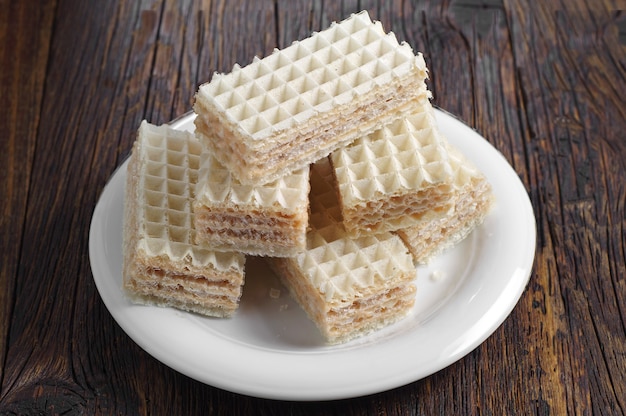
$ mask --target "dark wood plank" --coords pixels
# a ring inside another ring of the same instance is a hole
[[[625,48],[618,43],[614,12],[610,2],[593,4],[561,5],[528,9],[511,5],[510,10],[515,40],[517,67],[525,69],[520,75],[529,136],[525,143],[531,169],[530,189],[538,216],[539,245],[536,260],[537,270],[531,283],[529,316],[525,316],[529,344],[533,346],[529,359],[533,360],[541,379],[541,395],[552,411],[622,413],[626,407],[623,395],[625,358],[619,351],[624,351],[624,258],[623,243],[625,214],[622,202],[626,184],[623,122],[624,100],[616,91],[625,91]],[[614,124],[612,115],[617,115],[621,121]],[[610,208],[605,201],[616,201]]]
[[[37,145],[33,157],[35,161],[30,181],[30,195],[24,226],[24,242],[21,252],[22,261],[16,278],[14,316],[9,335],[8,363],[2,385],[2,403],[19,413],[36,411],[51,413],[99,408],[107,409],[107,394],[99,394],[99,382],[112,383],[113,364],[134,371],[134,361],[127,354],[116,360],[111,354],[109,342],[122,335],[100,302],[91,278],[87,253],[88,221],[101,188],[123,156],[120,144],[131,143],[132,137],[123,140],[122,135],[131,133],[144,113],[134,113],[133,89],[119,74],[120,69],[132,65],[133,52],[145,59],[140,48],[128,52],[131,39],[144,48],[152,48],[153,41],[140,42],[145,32],[131,32],[133,22],[147,23],[122,5],[107,2],[96,4],[60,2],[56,10],[55,31],[47,65],[46,88],[41,110],[41,121],[35,134]],[[120,403],[110,403],[110,407],[125,406],[139,408],[134,396],[122,394]],[[134,391],[128,380],[117,379],[112,391]],[[127,117],[136,118],[129,129],[123,132],[122,127]],[[137,353],[137,348],[124,337],[127,348]],[[145,85],[145,77],[141,77],[141,84]],[[142,62],[149,66],[151,59]]]
[[[14,305],[16,277],[22,256],[21,248],[25,238],[23,226],[28,201],[36,142],[35,138],[39,127],[46,72],[52,27],[53,12],[56,5],[56,1],[38,2],[31,1],[15,2],[1,0],[0,5],[0,43],[0,112],[3,123],[3,131],[0,135],[0,227],[0,251],[2,258],[0,265],[0,362],[5,362],[11,322],[15,316]],[[4,377],[4,364],[0,368],[0,382]]]

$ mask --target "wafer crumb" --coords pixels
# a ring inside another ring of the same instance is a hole
[[[269,291],[269,296],[274,299],[278,299],[279,298],[281,293],[280,289],[272,288]]]

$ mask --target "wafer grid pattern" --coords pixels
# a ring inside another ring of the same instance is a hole
[[[417,191],[448,180],[452,173],[447,153],[445,138],[437,132],[433,116],[430,111],[422,111],[383,127],[372,134],[358,139],[350,145],[336,151],[331,155],[344,206],[351,206],[378,199],[391,197]]]
[[[242,184],[211,152],[204,150],[200,158],[201,164],[198,182],[198,200],[208,207],[230,206],[260,208],[276,208],[283,212],[291,212],[298,211],[307,204],[308,194],[309,168],[299,169],[269,183],[252,185]]]
[[[398,234],[406,243],[413,255],[416,263],[427,263],[433,256],[464,239],[473,229],[481,223],[492,207],[494,200],[491,186],[484,175],[454,146],[448,144],[448,153],[453,174],[451,184],[458,196],[453,209],[447,212],[442,212],[440,217],[426,221],[421,221],[415,225],[402,230],[398,230]]]
[[[202,147],[198,140],[190,133],[172,130],[164,126],[158,127],[143,123],[140,129],[142,144],[143,171],[139,185],[140,199],[140,208],[143,212],[143,224],[145,236],[142,240],[146,252],[152,256],[167,255],[171,258],[179,260],[187,257],[193,265],[201,266],[210,264],[221,270],[236,269],[241,256],[236,256],[231,253],[217,253],[196,244],[191,205],[197,180]]]
[[[391,233],[385,233],[354,238],[349,237],[340,221],[340,212],[334,189],[329,182],[333,180],[331,166],[326,158],[312,166],[311,185],[311,230],[308,235],[307,251],[298,257],[301,269],[309,276],[313,284],[325,297],[327,301],[344,302],[352,302],[356,293],[362,292],[363,288],[378,286],[383,287],[385,279],[391,280],[400,273],[414,273],[412,260],[401,240]]]
[[[380,22],[372,22],[366,12],[361,12],[339,23],[334,23],[327,29],[281,50],[276,49],[272,54],[262,59],[257,58],[250,64],[242,68],[236,65],[229,74],[215,74],[210,83],[200,87],[210,97],[218,110],[226,114],[229,121],[237,124],[256,141],[308,119],[315,114],[326,112],[338,105],[349,103],[354,95],[361,95],[371,90],[373,86],[386,84],[394,78],[409,73],[415,65],[415,56],[410,46],[405,43],[399,44],[393,32],[385,33]]]

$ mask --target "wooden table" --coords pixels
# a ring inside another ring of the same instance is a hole
[[[0,138],[0,414],[387,414],[622,414],[626,412],[626,3],[615,1],[514,1],[510,0],[293,2],[287,1],[154,1],[0,0],[0,106],[3,126]],[[510,316],[484,343],[457,362],[428,377],[394,389],[363,397],[312,403],[267,400],[240,395],[199,383],[165,366],[136,345],[111,317],[94,284],[88,254],[88,236],[92,213],[107,180],[128,155],[141,119],[160,125],[191,110],[195,89],[215,71],[228,71],[235,62],[243,64],[323,28],[363,8],[426,57],[435,104],[452,113],[477,130],[505,156],[526,186],[535,212],[538,236],[535,263],[527,288]]]

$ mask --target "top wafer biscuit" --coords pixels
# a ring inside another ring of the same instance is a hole
[[[204,142],[242,183],[265,183],[320,159],[336,149],[408,113],[415,105],[429,98],[425,82],[427,71],[422,54],[415,55],[408,44],[398,42],[393,32],[386,33],[380,22],[373,22],[365,11],[354,15],[281,50],[276,49],[272,54],[262,59],[257,58],[245,67],[235,66],[229,74],[214,74],[211,81],[200,86],[196,96],[194,109],[197,114],[196,127],[201,132],[214,132],[213,138]]]

